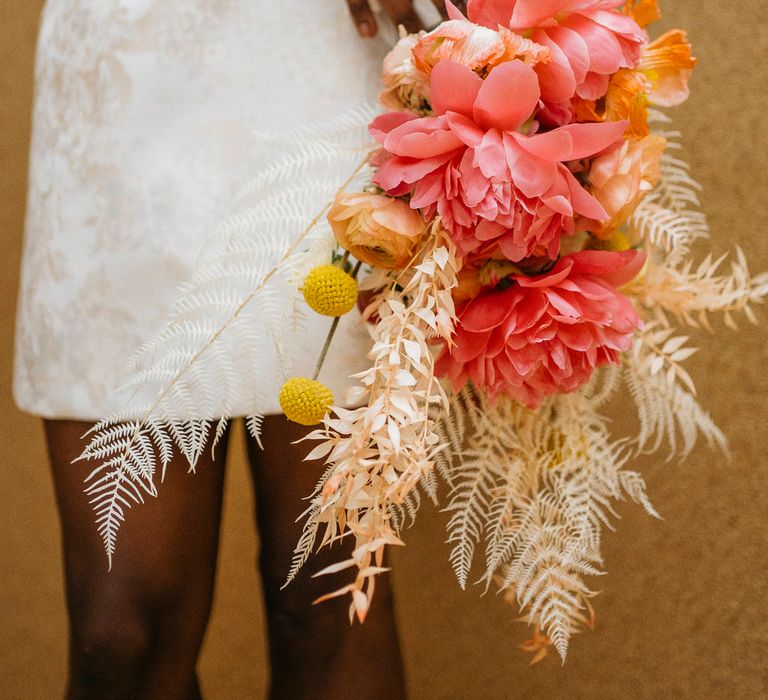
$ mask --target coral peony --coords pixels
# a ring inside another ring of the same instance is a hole
[[[672,107],[683,103],[689,96],[688,81],[697,60],[692,55],[692,49],[684,31],[676,29],[667,32],[647,46],[642,55],[639,67],[647,76],[651,84],[650,102],[663,107]]]
[[[380,95],[380,103],[388,109],[397,110],[407,110],[424,114],[429,113],[429,76],[414,65],[412,51],[421,38],[419,34],[405,34],[385,58],[383,63],[382,74],[383,89]]]
[[[521,132],[537,108],[540,95],[537,77],[532,68],[517,59],[495,68],[484,81],[467,67],[444,60],[433,69],[431,85],[432,105],[437,117],[421,118],[400,112],[380,115],[371,125],[371,134],[382,144],[386,155],[373,181],[393,196],[411,194],[411,207],[423,209],[428,220],[438,213],[463,255],[496,245],[513,262],[534,255],[558,256],[561,235],[574,232],[574,214],[598,220],[608,217],[596,200],[588,194],[563,163],[595,155],[620,140],[627,122],[569,125],[545,133],[528,135]]]
[[[609,215],[609,219],[599,222],[585,222],[585,228],[599,237],[606,237],[628,220],[644,196],[650,192],[658,182],[660,177],[660,160],[666,148],[666,139],[656,135],[649,135],[637,141],[628,141],[618,146],[594,160],[589,173],[590,189]]]
[[[469,380],[493,399],[502,394],[508,395],[530,407],[535,407],[551,394],[576,390],[586,382],[597,367],[619,362],[619,353],[630,349],[633,331],[642,325],[631,302],[616,290],[637,275],[645,260],[645,253],[631,250],[623,252],[583,251],[563,258],[548,273],[533,277],[515,277],[512,286],[505,290],[491,289],[456,309],[459,320],[452,348],[445,348],[436,366],[439,375],[450,380],[457,391]]]
[[[552,60],[535,66],[541,82],[542,100],[553,105],[566,105],[574,95],[589,100],[597,100],[605,94],[610,76],[622,68],[635,68],[639,61],[642,48],[648,41],[648,35],[631,16],[617,11],[625,0],[468,0],[468,16],[471,21],[492,28],[501,26],[523,34],[552,51]]]
[[[337,197],[328,214],[328,219],[338,243],[360,261],[383,268],[398,269],[406,265],[412,257],[415,247],[425,230],[425,221],[406,202],[381,195],[366,193],[342,193]]]

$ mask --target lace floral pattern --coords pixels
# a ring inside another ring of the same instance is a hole
[[[271,162],[268,154],[254,145],[253,128],[293,128],[335,115],[375,96],[378,67],[386,47],[384,41],[366,42],[357,38],[341,0],[283,0],[277,4],[250,0],[49,0],[44,12],[38,46],[34,119],[26,233],[17,329],[15,396],[20,408],[47,417],[95,420],[122,408],[114,395],[129,356],[160,329],[182,282],[188,278],[208,234],[227,213],[243,183]],[[346,330],[345,346],[362,357],[364,334],[352,323]],[[326,370],[332,384],[349,376],[348,357]],[[275,412],[276,404],[247,407],[254,412]],[[306,334],[319,336],[326,328],[311,322]]]

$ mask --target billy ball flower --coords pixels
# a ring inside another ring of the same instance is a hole
[[[279,401],[281,408],[288,419],[302,425],[309,426],[317,424],[325,417],[334,401],[333,393],[327,386],[315,380],[301,377],[295,377],[286,381],[280,392]]]
[[[317,267],[310,271],[305,279],[301,290],[307,304],[316,312],[322,315],[334,317],[339,317],[349,312],[355,307],[358,294],[358,286],[356,280],[346,272],[335,265],[328,264]]]

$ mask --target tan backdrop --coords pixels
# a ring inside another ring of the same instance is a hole
[[[737,336],[718,325],[718,335],[697,338],[706,349],[691,363],[701,394],[733,444],[733,461],[699,448],[686,464],[644,464],[654,502],[666,520],[653,522],[636,507],[624,506],[617,533],[606,537],[605,557],[609,575],[597,582],[604,593],[597,598],[598,629],[575,639],[567,666],[549,659],[534,669],[516,648],[526,632],[499,599],[460,591],[453,580],[443,539],[444,515],[425,505],[418,524],[406,534],[408,547],[395,557],[395,581],[412,697],[418,700],[536,698],[768,698],[766,599],[768,595],[768,469],[765,462],[768,344],[765,330],[745,327]],[[0,291],[0,553],[0,699],[58,698],[65,680],[65,625],[57,525],[39,421],[16,411],[10,397],[13,320],[22,232],[34,41],[41,0],[0,0],[0,103],[3,118],[0,133],[0,244],[4,271]],[[768,240],[765,233],[768,87],[768,29],[762,0],[666,0],[664,27],[687,26],[699,57],[692,100],[676,112],[677,125],[685,131],[686,154],[702,184],[718,251],[739,243],[750,255],[755,269],[768,269]],[[228,486],[218,593],[201,665],[207,698],[261,698],[265,682],[262,622],[257,578],[251,566],[256,545],[249,516],[251,507],[241,449],[234,449]]]

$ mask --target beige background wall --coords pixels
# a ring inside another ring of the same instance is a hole
[[[705,350],[691,363],[701,394],[733,444],[732,463],[702,448],[686,464],[644,465],[652,496],[665,521],[651,521],[636,507],[624,506],[617,533],[606,536],[605,557],[609,574],[597,583],[603,592],[596,600],[598,630],[575,638],[566,667],[550,660],[533,669],[516,647],[526,632],[499,599],[460,592],[452,577],[443,540],[444,516],[426,505],[417,526],[406,534],[408,547],[395,558],[395,579],[412,696],[417,700],[531,698],[768,698],[768,612],[768,464],[766,460],[768,379],[768,338],[765,330],[746,327],[737,336],[718,325],[718,335],[697,338]],[[3,270],[0,291],[0,699],[51,699],[60,696],[65,670],[65,627],[57,526],[39,422],[16,411],[10,397],[13,320],[22,229],[33,51],[40,0],[0,0],[0,258]],[[705,200],[719,252],[739,243],[750,255],[755,269],[768,269],[768,238],[766,234],[768,135],[768,72],[768,28],[762,0],[666,0],[664,28],[673,24],[688,27],[699,58],[692,101],[676,112],[677,125],[685,131],[686,154],[705,189]],[[260,698],[264,684],[260,599],[252,563],[255,545],[249,518],[250,496],[240,451],[236,448],[229,480],[217,601],[202,660],[203,683],[210,699]]]

